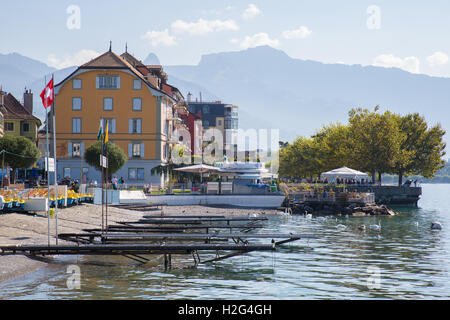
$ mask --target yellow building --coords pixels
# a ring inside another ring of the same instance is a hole
[[[110,50],[81,66],[55,87],[56,144],[57,152],[58,178],[69,177],[73,179],[83,178],[83,182],[100,181],[101,173],[83,161],[84,150],[96,142],[100,121],[108,121],[110,141],[121,147],[128,156],[128,160],[125,166],[115,174],[118,178],[123,177],[127,184],[164,184],[165,176],[151,175],[150,170],[156,166],[167,163],[169,159],[170,139],[175,104],[183,97],[177,92],[169,92],[162,90],[167,78],[161,68],[157,73],[152,66],[146,66],[126,52],[121,57]]]
[[[0,90],[1,100],[0,112],[2,115],[1,135],[10,135],[27,137],[35,143],[37,143],[37,139],[38,129],[41,125],[41,120],[34,116],[33,115],[32,93],[28,89],[24,94],[24,102],[23,106],[11,93],[6,93]]]

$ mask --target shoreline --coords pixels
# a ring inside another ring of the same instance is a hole
[[[0,214],[0,246],[19,245],[31,245],[35,244],[44,245],[48,244],[48,222],[46,216],[21,213]],[[77,233],[86,228],[101,228],[101,205],[84,204],[58,210],[58,233]],[[235,216],[280,214],[281,211],[274,209],[260,209],[229,207],[215,207],[195,205],[191,206],[167,206],[162,209],[163,215],[216,215]],[[8,256],[0,256],[0,284],[33,272],[48,265],[48,263],[21,255],[10,255]],[[161,215],[161,210],[139,211],[108,206],[108,223],[113,224],[126,221],[130,222],[139,220],[145,215]],[[51,218],[51,243],[55,244],[55,218]],[[72,244],[70,242],[59,239],[58,244]]]

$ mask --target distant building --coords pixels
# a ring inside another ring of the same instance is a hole
[[[2,123],[0,131],[1,136],[6,135],[22,136],[28,138],[37,144],[38,132],[38,128],[42,125],[41,120],[33,115],[33,95],[31,90],[25,90],[24,95],[24,103],[22,104],[10,93],[0,91],[1,99],[0,98],[1,104],[0,109],[1,117],[0,122]]]
[[[220,101],[212,102],[197,102],[199,101],[192,102],[189,95],[188,102],[188,111],[202,119],[203,132],[211,128],[214,128],[218,130],[222,133],[224,150],[229,150],[233,152],[237,152],[237,145],[235,141],[233,141],[233,137],[236,133],[238,129],[238,106],[230,104],[225,104]]]

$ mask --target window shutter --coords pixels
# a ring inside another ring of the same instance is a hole
[[[129,119],[129,133],[133,133],[133,119]]]
[[[118,75],[116,78],[117,84],[117,88],[120,89],[120,78]]]
[[[111,122],[111,133],[116,133],[116,119],[112,119]]]
[[[71,157],[72,157],[72,153],[73,149],[72,142],[69,142],[68,145],[68,156]]]
[[[80,145],[80,153],[81,157],[84,157],[85,147],[85,143],[82,142]]]
[[[100,80],[98,76],[96,78],[96,88],[98,89],[99,88],[99,84]]]
[[[137,119],[136,124],[137,128],[136,129],[137,133],[141,133],[141,126],[142,128],[141,123],[141,119]]]
[[[129,143],[128,146],[128,157],[130,157],[131,159],[132,155],[132,143]]]
[[[142,159],[144,156],[144,143],[141,143],[141,149],[140,147],[141,154],[140,155]]]

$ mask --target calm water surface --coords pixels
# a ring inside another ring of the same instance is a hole
[[[192,257],[177,256],[173,261],[173,270],[165,271],[161,266],[162,259],[141,266],[121,257],[70,257],[58,258],[54,263],[31,274],[0,284],[0,299],[117,299],[121,298],[136,299],[369,299],[449,299],[450,292],[450,185],[423,185],[423,195],[418,208],[396,208],[399,214],[393,217],[333,217],[308,219],[302,215],[270,217],[264,229],[257,232],[273,233],[310,233],[316,235],[316,239],[302,240],[285,245],[275,253],[257,252],[211,264],[194,267]],[[67,267],[72,264],[79,265],[81,272],[81,289],[67,289]],[[357,227],[363,223],[367,225],[381,223],[381,230],[360,232]],[[431,231],[430,226],[433,221],[440,221],[444,228],[439,231]],[[344,230],[337,228],[338,223],[347,226]],[[202,259],[215,256],[202,254]]]

